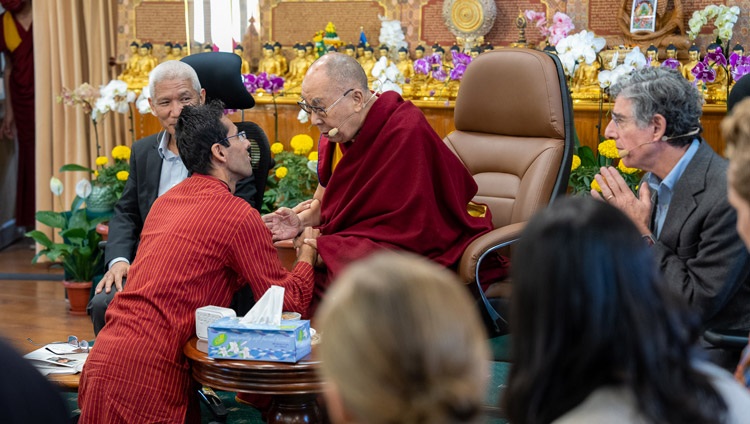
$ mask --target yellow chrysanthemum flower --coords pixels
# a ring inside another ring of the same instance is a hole
[[[595,190],[599,192],[602,192],[601,188],[599,184],[596,180],[592,180],[590,187],[590,188]]]
[[[615,139],[608,139],[598,144],[598,150],[600,154],[607,158],[614,159],[619,158],[619,154],[617,149]]]
[[[95,176],[93,177],[98,177],[99,175],[99,173],[96,169],[93,174]]]
[[[571,171],[573,171],[579,168],[581,164],[581,160],[579,156],[577,155],[573,155],[571,167]]]
[[[287,168],[282,166],[283,167],[280,167],[276,170],[275,175],[277,178],[282,179],[288,174],[288,170]]]
[[[95,162],[97,166],[105,166],[108,162],[108,158],[104,156],[100,156],[96,158]]]
[[[129,160],[131,154],[131,150],[129,147],[125,146],[117,146],[113,148],[112,153],[112,157],[116,160]]]
[[[630,168],[624,165],[624,161],[620,160],[617,166],[617,169],[621,172],[627,174],[633,174],[641,171],[637,168]]]
[[[129,176],[129,172],[124,170],[122,171],[117,172],[116,177],[119,181],[125,181],[127,180]]]
[[[290,144],[295,154],[305,155],[311,151],[314,143],[312,137],[306,134],[298,134],[291,138]]]
[[[312,151],[314,152],[310,152],[310,153],[308,156],[308,160],[311,161],[317,161],[318,159],[318,152],[316,151]]]
[[[284,147],[283,144],[276,142],[277,143],[273,143],[270,147],[270,149],[273,154],[277,154],[282,152],[284,151]]]

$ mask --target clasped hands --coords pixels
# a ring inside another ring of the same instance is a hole
[[[641,184],[637,198],[633,193],[620,173],[613,167],[602,167],[599,174],[594,177],[601,188],[601,193],[594,189],[591,189],[591,197],[604,201],[618,208],[630,218],[639,230],[641,234],[650,234],[648,223],[652,206],[650,189],[647,183]]]
[[[297,251],[298,256],[303,245],[308,245],[317,251],[317,238],[320,234],[319,230],[309,227],[305,227],[298,214],[303,211],[309,209],[315,199],[311,199],[297,205],[293,209],[282,207],[271,213],[262,216],[263,221],[271,232],[273,241],[293,239],[294,246]],[[318,254],[315,264],[322,264],[322,259]]]

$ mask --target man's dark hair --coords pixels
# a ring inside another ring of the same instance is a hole
[[[207,174],[211,168],[211,148],[214,144],[227,137],[228,129],[221,121],[224,107],[220,101],[213,101],[204,105],[186,106],[182,109],[175,128],[175,135],[180,156],[189,173]]]

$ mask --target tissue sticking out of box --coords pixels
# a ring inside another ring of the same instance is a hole
[[[281,319],[283,306],[284,294],[285,288],[273,285],[266,292],[256,303],[251,309],[239,322],[246,324],[264,324],[277,326],[281,325]]]

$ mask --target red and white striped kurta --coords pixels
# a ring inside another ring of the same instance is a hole
[[[189,403],[192,407],[187,421],[199,419],[188,362],[182,351],[183,346],[195,332],[195,309],[207,305],[228,306],[234,292],[243,284],[250,284],[257,299],[272,285],[285,287],[284,310],[305,313],[312,297],[313,271],[310,264],[299,262],[291,273],[283,268],[271,240],[271,235],[256,210],[243,200],[232,195],[224,183],[213,177],[195,174],[156,200],[145,222],[136,259],[130,269],[125,290],[115,296],[106,313],[107,324],[99,334],[82,373],[79,392],[80,423],[185,423]]]

